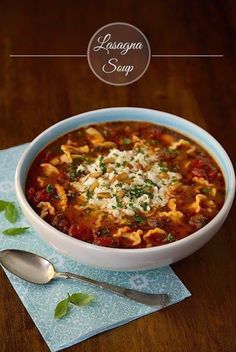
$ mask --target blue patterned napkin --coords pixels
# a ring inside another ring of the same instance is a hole
[[[40,286],[28,283],[18,278],[6,271],[7,276],[46,342],[51,351],[57,351],[77,343],[99,333],[121,325],[157,310],[111,293],[82,282],[70,280],[56,280],[48,285]],[[78,263],[58,253],[45,242],[31,229],[27,234],[14,236],[3,235],[1,231],[11,226],[0,212],[0,249],[15,248],[27,250],[37,253],[51,260],[58,271],[71,271],[88,277],[122,286],[152,293],[169,293],[171,297],[171,304],[178,302],[189,296],[190,293],[174,273],[170,267],[164,267],[160,269],[141,272],[111,272],[92,268]],[[15,167],[27,144],[1,151],[0,152],[0,199],[15,201],[14,182]],[[73,307],[67,316],[59,320],[54,320],[54,308],[59,301],[67,297],[67,292],[73,293],[78,291],[90,293],[95,296],[95,300],[91,305],[83,307]],[[28,226],[22,214],[15,226]]]

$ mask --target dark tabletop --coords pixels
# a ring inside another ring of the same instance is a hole
[[[0,148],[6,148],[30,141],[46,128],[58,121],[81,112],[105,107],[122,106],[133,106],[148,107],[173,113],[184,117],[198,124],[215,136],[228,152],[232,160],[235,160],[235,57],[235,30],[236,8],[234,0],[208,1],[159,0],[155,1],[97,1],[59,0],[39,1],[1,1],[0,9]],[[143,352],[174,352],[195,351],[232,352],[236,350],[235,318],[236,314],[236,285],[234,211],[232,210],[223,227],[205,247],[189,257],[171,266],[192,293],[191,298],[168,308],[108,332],[103,333],[68,349],[68,351],[93,352],[111,351],[116,352],[132,351]],[[140,28],[148,37],[153,54],[223,54],[224,58],[152,58],[149,68],[140,80],[128,86],[118,87],[107,85],[96,78],[89,68],[85,58],[10,58],[9,54],[85,54],[90,37],[100,26],[117,21],[128,22]],[[41,352],[49,350],[36,327],[0,268],[0,351],[28,351]]]

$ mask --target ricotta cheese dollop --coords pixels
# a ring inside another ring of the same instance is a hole
[[[108,154],[104,156],[100,155],[90,164],[83,162],[78,166],[77,172],[82,174],[79,180],[70,184],[85,198],[87,204],[94,206],[112,214],[113,217],[118,218],[124,216],[134,216],[137,212],[147,214],[154,208],[159,208],[166,205],[171,196],[170,186],[183,177],[178,173],[169,171],[167,167],[162,165],[158,159],[157,155],[150,149],[146,147],[140,147],[130,150],[120,150],[115,148],[110,150]]]

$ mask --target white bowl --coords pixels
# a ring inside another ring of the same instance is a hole
[[[143,270],[156,268],[170,264],[180,260],[191,254],[200,248],[209,241],[220,228],[224,222],[230,210],[233,201],[235,190],[235,177],[232,164],[227,154],[223,148],[211,135],[201,128],[194,124],[180,117],[159,111],[149,109],[137,108],[109,108],[92,111],[71,117],[56,124],[46,130],[37,137],[29,146],[20,159],[17,166],[15,177],[15,187],[18,200],[25,217],[39,235],[47,242],[60,252],[82,263],[95,267],[110,270],[128,271],[133,270]],[[213,157],[220,167],[225,177],[226,189],[226,198],[223,206],[217,215],[205,226],[189,236],[175,242],[156,247],[135,249],[124,249],[103,247],[88,243],[71,237],[59,231],[42,219],[38,215],[29,204],[25,196],[25,182],[28,170],[37,155],[47,144],[70,131],[74,130],[82,126],[97,123],[109,121],[120,121],[126,120],[147,121],[171,128],[192,139],[204,147]]]

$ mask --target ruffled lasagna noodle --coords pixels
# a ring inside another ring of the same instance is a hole
[[[205,225],[218,213],[224,202],[225,185],[221,170],[209,154],[195,142],[167,128],[144,122],[116,122],[93,125],[81,128],[62,137],[48,145],[35,159],[29,171],[26,184],[26,197],[39,216],[56,228],[72,237],[98,245],[121,248],[139,248],[163,245],[186,237]]]

